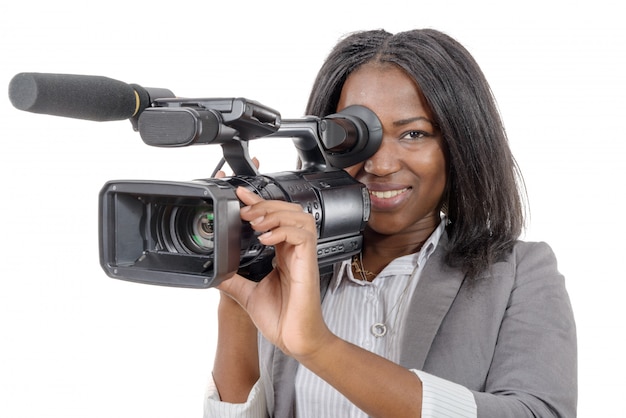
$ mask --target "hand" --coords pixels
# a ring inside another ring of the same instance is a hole
[[[321,308],[317,254],[317,232],[313,217],[304,211],[300,205],[281,201],[266,201],[254,193],[239,187],[236,194],[246,206],[241,209],[241,218],[250,222],[253,229],[263,233],[258,237],[261,243],[275,246],[275,269],[257,283],[236,275],[222,282],[218,287],[223,293],[230,296],[240,304],[266,339],[331,385],[356,405],[371,416],[420,416],[421,406],[421,382],[414,373],[386,359],[341,339],[330,332],[323,319]],[[235,400],[240,402],[248,392],[252,378],[248,378],[248,390],[236,390]],[[226,382],[227,365],[220,365],[222,369],[221,379]],[[377,389],[372,392],[372,386],[362,382],[376,382]]]
[[[241,210],[242,219],[249,222],[255,231],[263,232],[259,237],[260,243],[275,246],[275,268],[261,282],[255,283],[237,275],[222,282],[218,288],[235,299],[247,312],[261,333],[271,342],[293,357],[305,357],[314,353],[330,334],[323,320],[321,309],[317,255],[317,232],[315,222],[312,216],[304,211],[300,205],[281,201],[267,201],[252,192],[240,187],[236,190],[238,198],[246,205]]]

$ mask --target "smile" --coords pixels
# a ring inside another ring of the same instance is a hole
[[[377,191],[374,191],[370,190],[369,193],[374,197],[381,199],[389,199],[397,196],[408,191],[408,188],[405,188],[397,190]]]

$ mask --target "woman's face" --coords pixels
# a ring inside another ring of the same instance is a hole
[[[368,227],[383,235],[407,233],[434,228],[440,221],[439,210],[446,183],[446,162],[443,139],[434,122],[433,117],[416,83],[405,72],[395,65],[369,63],[349,75],[343,87],[338,105],[338,112],[349,105],[362,105],[375,112],[383,126],[383,138],[379,150],[370,158],[345,170],[368,187],[371,200],[371,214]]]

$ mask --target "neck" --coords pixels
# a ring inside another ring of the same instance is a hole
[[[365,271],[372,273],[375,277],[386,266],[395,259],[402,256],[415,253],[421,250],[422,246],[439,224],[415,231],[405,233],[390,235],[381,234],[369,228],[364,231],[364,245],[362,251],[362,256],[360,262],[360,268]]]

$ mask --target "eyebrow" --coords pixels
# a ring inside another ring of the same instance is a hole
[[[402,126],[418,121],[425,121],[429,123],[434,127],[436,126],[435,123],[426,117],[422,116],[416,116],[418,117],[413,117],[411,118],[398,120],[393,122],[394,127],[395,126]]]

